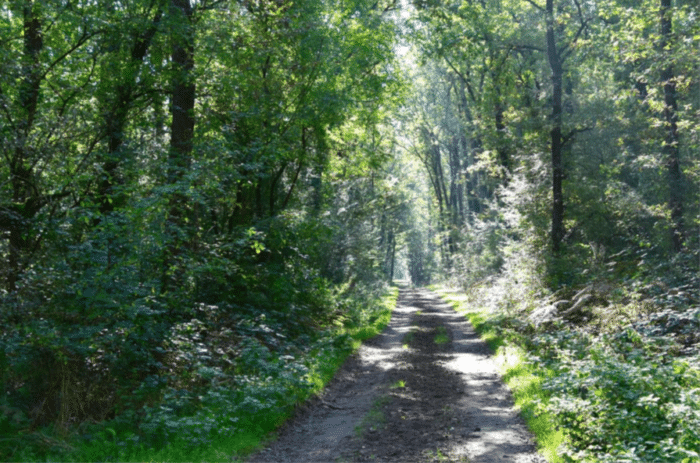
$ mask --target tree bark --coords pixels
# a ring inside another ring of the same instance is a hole
[[[31,163],[28,159],[28,140],[33,127],[39,101],[42,76],[39,60],[39,55],[43,47],[43,31],[38,9],[40,5],[32,1],[27,1],[23,8],[23,53],[22,76],[19,87],[17,104],[21,115],[17,120],[15,135],[16,148],[9,164],[12,189],[12,200],[15,205],[21,205],[23,213],[16,216],[20,219],[10,230],[8,260],[7,289],[11,292],[16,290],[16,286],[21,270],[21,254],[27,245],[26,230],[28,226],[27,220],[37,213],[38,209],[28,216],[31,204],[40,203],[40,196],[34,183]]]
[[[389,273],[389,282],[393,282],[394,278],[395,266],[396,246],[396,242],[395,238],[392,233],[391,252],[390,268]]]
[[[545,9],[546,19],[546,33],[547,55],[551,70],[552,92],[552,127],[550,132],[552,175],[552,222],[551,229],[552,249],[555,254],[559,253],[564,234],[564,204],[562,183],[563,177],[562,152],[563,148],[562,137],[562,90],[563,70],[562,59],[557,49],[556,44],[554,26],[554,0],[547,0]]]
[[[512,169],[512,164],[509,151],[505,141],[506,127],[504,121],[504,106],[501,100],[500,91],[497,91],[498,95],[498,101],[495,106],[494,118],[497,140],[497,152],[500,163],[506,173],[506,176],[503,181],[507,186],[508,180],[508,176]]]
[[[171,117],[172,115],[168,181],[172,184],[180,180],[190,165],[190,160],[193,144],[195,121],[194,115],[195,95],[195,85],[192,74],[194,69],[194,48],[193,11],[189,0],[171,0],[171,6],[174,14],[178,20],[175,33],[175,38],[171,57],[174,70],[174,75],[172,86]]]
[[[163,11],[159,8],[156,12],[151,24],[148,28],[139,35],[133,38],[134,42],[122,81],[116,85],[113,98],[110,107],[105,116],[105,125],[107,132],[107,152],[102,161],[103,172],[98,187],[98,195],[100,206],[100,213],[105,214],[111,212],[120,201],[114,198],[113,188],[123,182],[118,173],[118,168],[122,160],[122,148],[124,141],[124,134],[129,114],[135,99],[134,93],[137,83],[137,75],[157,30]]]
[[[190,166],[193,147],[195,120],[194,114],[195,98],[195,84],[193,79],[194,61],[194,44],[193,11],[189,0],[171,0],[170,6],[174,21],[172,57],[173,77],[171,84],[171,135],[167,171],[167,184],[176,186],[183,178]],[[165,252],[161,291],[165,293],[172,287],[178,286],[181,277],[182,269],[172,268],[177,266],[177,257],[180,253],[183,242],[182,229],[185,225],[186,199],[181,193],[175,193],[169,197],[169,214],[167,227],[170,235],[170,241]]]
[[[671,237],[672,247],[675,252],[681,252],[683,245],[684,227],[683,218],[684,200],[682,174],[680,167],[680,146],[679,142],[676,86],[673,65],[667,64],[660,73],[664,91],[664,123],[665,133],[662,150],[662,154],[666,163],[669,192],[669,207],[671,214]],[[668,50],[672,36],[672,0],[660,0],[661,54],[669,54]]]

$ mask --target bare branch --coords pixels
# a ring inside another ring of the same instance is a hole
[[[532,0],[525,0],[539,10],[543,12],[545,11],[544,7],[541,6],[536,3]]]
[[[5,101],[4,94],[2,88],[2,86],[0,86],[0,105],[5,113],[7,117],[7,119],[13,131],[15,131],[16,130],[16,126],[12,117],[12,115]]]
[[[449,66],[460,78],[465,85],[470,96],[473,102],[477,102],[476,97],[470,82],[467,76],[466,76],[456,68],[450,60],[445,56],[443,57]]]
[[[566,144],[574,138],[578,134],[593,130],[594,127],[583,127],[585,128],[574,129],[569,132],[569,133],[562,137],[562,146],[566,145]]]
[[[562,63],[570,56],[573,51],[572,46],[576,44],[581,35],[588,26],[588,22],[584,21],[579,28],[573,39],[570,43],[563,46],[560,52],[561,59]]]
[[[540,47],[535,46],[518,44],[515,44],[510,46],[511,49],[515,51],[521,52],[524,50],[528,50],[540,52],[545,52],[545,49]]]
[[[78,49],[83,45],[91,38],[103,32],[99,30],[89,33],[85,31],[76,43],[62,54],[56,58],[53,62],[49,64],[40,77],[39,80],[44,80],[48,74],[52,71],[52,69],[72,53]]]
[[[560,53],[561,58],[563,63],[571,54],[572,52],[572,46],[577,43],[582,34],[587,30],[590,19],[586,19],[580,2],[579,0],[574,0],[577,9],[580,25],[580,26],[571,42],[563,47]]]
[[[582,24],[586,22],[584,19],[582,8],[579,0],[574,0],[574,2],[576,6],[580,20]]]

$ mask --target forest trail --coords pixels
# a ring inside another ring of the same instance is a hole
[[[489,349],[465,319],[435,294],[425,289],[402,289],[391,323],[382,334],[364,344],[345,364],[320,398],[314,400],[283,428],[277,441],[251,458],[249,463],[306,462],[451,462],[490,463],[494,462],[537,463],[546,461],[537,454],[530,433],[514,408],[510,392],[501,380]]]

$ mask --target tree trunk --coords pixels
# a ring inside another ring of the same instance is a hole
[[[564,205],[562,185],[563,179],[562,152],[562,91],[563,69],[561,57],[557,51],[554,28],[554,13],[553,0],[546,0],[546,38],[548,59],[552,73],[551,77],[552,83],[552,127],[550,131],[551,145],[552,180],[552,224],[551,229],[552,249],[555,254],[559,253],[564,233],[563,219],[564,215]]]
[[[494,116],[497,142],[497,152],[499,161],[506,173],[506,175],[503,181],[506,186],[508,182],[508,176],[512,169],[510,154],[505,140],[506,128],[504,121],[504,106],[501,101],[500,91],[497,90],[498,96],[498,101],[495,106]]]
[[[10,162],[10,181],[12,188],[12,200],[15,205],[22,205],[23,213],[18,215],[14,226],[10,228],[8,262],[7,287],[8,291],[14,291],[21,271],[21,255],[28,242],[26,235],[29,220],[38,210],[29,215],[30,203],[39,205],[40,199],[34,183],[31,161],[27,159],[28,151],[28,139],[33,127],[39,100],[42,77],[42,71],[39,65],[39,55],[43,47],[43,35],[41,22],[38,9],[40,5],[28,0],[23,7],[23,36],[24,40],[23,51],[22,77],[20,82],[17,103],[21,115],[18,119],[15,133],[16,137],[14,155]]]
[[[173,46],[171,57],[173,66],[173,73],[171,101],[171,136],[167,170],[167,184],[175,185],[182,180],[191,163],[191,154],[193,149],[194,127],[195,84],[193,80],[194,60],[194,46],[193,13],[189,0],[171,0],[171,13],[174,17]],[[182,276],[182,269],[177,268],[177,257],[180,253],[183,240],[181,230],[185,225],[186,199],[181,193],[174,193],[169,199],[168,231],[170,235],[170,241],[167,247],[163,265],[162,292],[166,292],[173,287],[177,287]]]
[[[669,192],[669,207],[671,214],[671,237],[672,247],[675,252],[681,252],[683,245],[684,226],[683,219],[683,207],[684,197],[682,183],[682,175],[680,167],[680,152],[679,143],[676,87],[673,66],[669,64],[661,71],[661,79],[664,91],[664,122],[665,134],[662,151],[667,170]],[[661,0],[660,9],[661,53],[669,53],[667,49],[670,43],[672,32],[672,9],[671,0]]]
[[[391,252],[389,278],[389,282],[393,282],[394,278],[395,267],[396,245],[396,241],[393,235],[392,233],[392,235]]]
[[[105,116],[105,125],[107,132],[107,152],[102,161],[103,174],[98,186],[98,195],[101,214],[109,214],[121,201],[114,197],[113,187],[124,182],[117,171],[122,159],[121,149],[124,141],[124,135],[129,113],[135,98],[134,91],[137,84],[138,73],[155,34],[162,15],[162,10],[158,9],[150,26],[137,37],[133,37],[134,41],[129,59],[121,81],[117,83],[110,109]]]
[[[194,117],[195,89],[192,73],[194,69],[194,49],[193,12],[189,0],[171,0],[171,6],[174,14],[178,19],[177,24],[178,30],[174,31],[175,38],[172,53],[172,59],[174,70],[174,76],[172,84],[172,91],[171,112],[172,118],[168,178],[169,183],[175,183],[180,180],[190,165],[190,158],[193,146],[193,142],[195,121]]]

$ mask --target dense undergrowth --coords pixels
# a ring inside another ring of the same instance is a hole
[[[161,343],[150,345],[144,356],[152,361],[142,365],[133,364],[132,389],[110,388],[103,384],[87,384],[91,377],[82,382],[71,375],[71,357],[57,364],[61,372],[36,372],[49,377],[62,372],[63,383],[48,391],[46,398],[60,401],[57,419],[43,425],[32,414],[32,407],[23,407],[21,379],[34,379],[27,371],[5,369],[4,385],[16,386],[0,402],[2,420],[0,424],[0,459],[4,461],[194,461],[230,460],[254,450],[278,426],[290,416],[297,404],[319,391],[328,382],[347,356],[363,340],[377,334],[388,324],[399,290],[378,284],[374,287],[316,288],[316,294],[306,294],[316,304],[326,304],[324,311],[333,315],[310,326],[300,312],[296,319],[285,313],[250,308],[230,313],[215,305],[197,307],[190,319],[170,326]],[[104,397],[113,409],[102,420],[86,419],[81,422],[65,422],[62,414],[87,405],[98,399],[77,395],[92,388],[120,395],[119,399]],[[7,365],[22,367],[27,355],[39,355],[28,350],[32,343],[11,342],[6,335],[4,343],[15,350],[0,358]],[[127,333],[116,344],[135,343],[122,350],[126,355],[145,347]],[[96,357],[86,354],[87,361]]]
[[[657,262],[656,271],[626,279],[610,272],[594,274],[553,291],[542,270],[544,266],[520,244],[505,252],[506,258],[501,272],[458,289],[442,292],[443,296],[465,312],[477,329],[491,344],[503,366],[504,377],[513,391],[516,402],[537,438],[540,451],[551,461],[691,462],[700,460],[700,324],[699,288],[694,265],[687,265],[684,276],[670,270],[658,272],[659,268],[678,264]],[[573,300],[582,302],[571,310]]]

